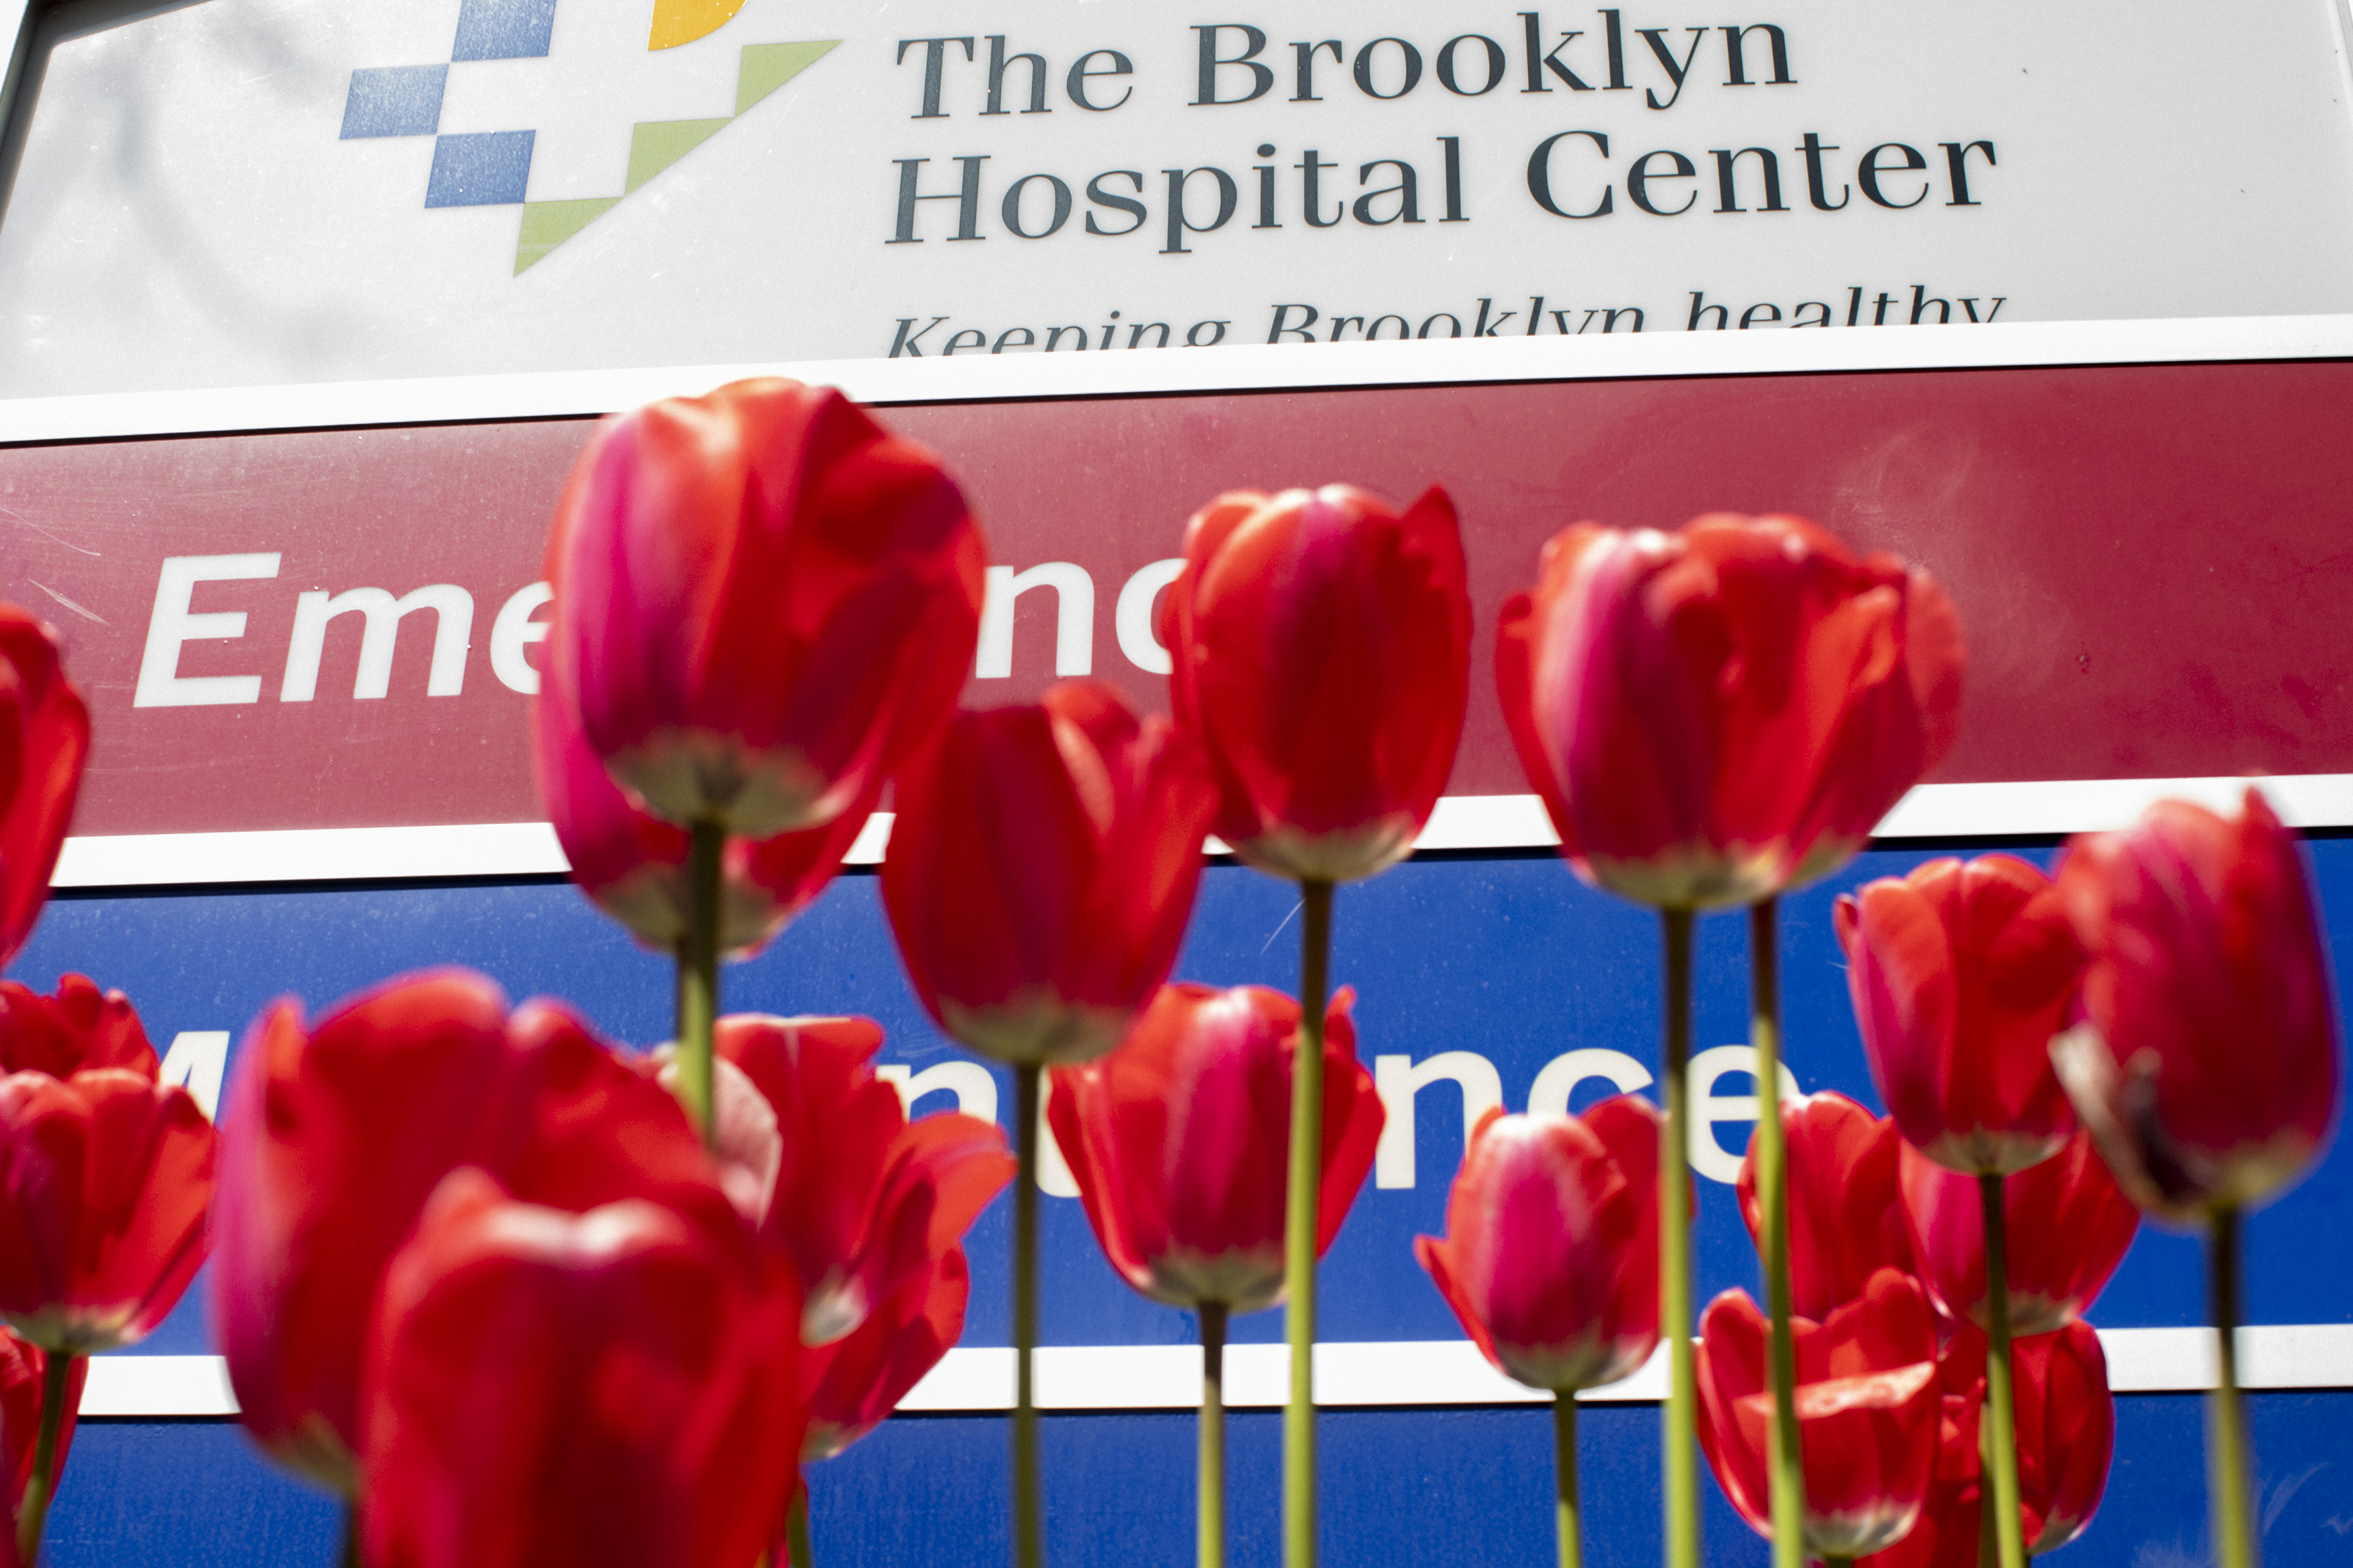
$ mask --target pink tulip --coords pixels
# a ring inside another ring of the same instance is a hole
[[[1476,1128],[1450,1194],[1447,1237],[1417,1237],[1415,1253],[1475,1342],[1499,1370],[1530,1386],[1559,1393],[1614,1383],[1645,1363],[1659,1342],[1657,1174],[1661,1117],[1646,1101],[1622,1095],[1601,1102],[1581,1116],[1507,1116],[1491,1110]]]

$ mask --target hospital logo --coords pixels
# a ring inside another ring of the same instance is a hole
[[[655,0],[649,28],[637,7],[572,1],[558,22],[558,0],[464,0],[446,61],[360,68],[352,74],[341,130],[342,138],[430,137],[433,150],[422,202],[427,208],[514,205],[522,210],[513,271],[522,273],[808,68],[840,40],[767,42],[685,49],[733,21],[746,0]],[[625,119],[643,107],[663,117]]]

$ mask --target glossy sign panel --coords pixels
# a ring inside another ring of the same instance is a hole
[[[1573,521],[1671,527],[1710,509],[1801,510],[1856,544],[1920,560],[1952,592],[1973,657],[1959,746],[1938,777],[1963,782],[2353,771],[2352,559],[2343,550],[2342,496],[2353,490],[2353,451],[2337,438],[2353,365],[2315,363],[1912,373],[1191,396],[896,408],[886,419],[942,452],[972,495],[998,566],[968,703],[1028,700],[1060,673],[1092,671],[1153,709],[1166,705],[1150,616],[1189,511],[1223,489],[1350,480],[1402,499],[1442,482],[1462,514],[1477,618],[1471,716],[1450,794],[1525,792],[1492,696],[1492,630],[1502,598],[1531,579],[1541,541]],[[76,831],[98,835],[534,820],[522,726],[542,597],[533,591],[552,500],[588,426],[550,422],[90,444],[0,450],[0,591],[50,616],[92,700],[99,738]]]
[[[1363,1056],[1449,1068],[1398,1107],[1413,1139],[1392,1142],[1324,1267],[1323,1335],[1336,1342],[1454,1339],[1461,1332],[1410,1257],[1410,1237],[1440,1226],[1471,1091],[1521,1108],[1546,1066],[1573,1051],[1633,1078],[1656,1066],[1658,968],[1653,919],[1584,889],[1554,859],[1534,856],[1413,862],[1340,895],[1334,973],[1358,989]],[[269,997],[290,991],[315,1007],[402,968],[459,961],[483,967],[513,992],[565,995],[617,1038],[641,1043],[667,1032],[668,963],[635,948],[566,886],[533,885],[67,898],[54,902],[14,974],[46,986],[61,968],[83,968],[132,993],[160,1046],[187,1032],[235,1030]],[[1443,1562],[1497,1565],[1537,1559],[1549,1549],[1550,1420],[1543,1410],[1421,1408],[1326,1413],[1324,1529],[1329,1560],[1363,1564],[1434,1561],[1418,1542],[1441,1542]],[[266,1468],[238,1435],[213,1424],[85,1424],[56,1520],[58,1563],[314,1563],[332,1551],[338,1520],[324,1499]],[[816,1542],[827,1563],[960,1565],[1005,1558],[1005,1421],[990,1415],[902,1416],[811,1475]],[[1099,1414],[1047,1416],[1049,1528],[1057,1562],[1176,1564],[1190,1560],[1191,1425],[1181,1414]],[[884,1062],[923,1073],[962,1059],[926,1026],[901,976],[869,876],[849,876],[761,958],[726,972],[730,1008],[870,1012],[890,1030]],[[2059,1563],[2170,1568],[2203,1560],[2198,1401],[2183,1394],[2124,1396],[2109,1499],[2090,1536]],[[2339,1458],[2348,1393],[2253,1395],[2268,1542],[2277,1562],[2337,1562],[2353,1504]],[[2340,1321],[2353,1274],[2337,1237],[2353,1204],[2353,1154],[2340,1145],[2311,1177],[2248,1226],[2248,1308],[2263,1324]],[[1872,853],[1831,883],[1787,901],[1782,944],[1789,1058],[1802,1086],[1872,1098],[1827,918],[1835,889],[1915,865],[1922,856]],[[1043,1334],[1051,1345],[1183,1345],[1194,1337],[1187,1317],[1134,1297],[1102,1262],[1075,1200],[1046,1198]],[[1657,1433],[1651,1406],[1597,1405],[1580,1420],[1591,1563],[1627,1565],[1655,1561]],[[1179,974],[1219,983],[1292,984],[1297,930],[1291,890],[1252,871],[1210,870]],[[1731,1066],[1704,1091],[1698,1236],[1700,1295],[1757,1282],[1754,1258],[1722,1175],[1748,1134],[1751,1081]],[[2188,1239],[2146,1230],[2092,1317],[2105,1329],[2192,1325],[2200,1320],[2198,1254]],[[1234,1563],[1277,1560],[1277,1417],[1243,1412],[1232,1434]],[[1743,922],[1719,916],[1700,923],[1697,1043],[1712,1051],[1741,1038],[1746,990]],[[1006,1342],[1003,1200],[975,1227],[968,1346]],[[2312,846],[2337,971],[2353,960],[2353,840]],[[1747,1568],[1766,1562],[1764,1548],[1706,1483],[1710,1561]],[[211,1349],[195,1301],[142,1349],[170,1354]],[[1279,1311],[1234,1324],[1246,1347],[1279,1337]],[[1573,1089],[1580,1106],[1609,1088],[1598,1078]]]
[[[1656,917],[1585,888],[1551,857],[1415,861],[1338,895],[1334,983],[1356,986],[1360,1055],[1386,1084],[1393,1124],[1350,1221],[1324,1263],[1321,1337],[1347,1342],[1461,1339],[1461,1330],[1410,1255],[1413,1236],[1439,1230],[1466,1128],[1489,1103],[1521,1110],[1535,1097],[1583,1106],[1623,1085],[1642,1088],[1657,1070],[1659,963]],[[669,1037],[670,963],[638,947],[567,886],[93,897],[55,900],[13,973],[46,987],[61,970],[79,969],[127,991],[161,1047],[189,1030],[237,1032],[272,997],[291,993],[315,1010],[392,973],[448,962],[482,968],[513,994],[565,997],[614,1039],[639,1045]],[[881,1062],[920,1074],[965,1058],[932,1029],[906,986],[870,876],[848,876],[760,958],[724,972],[727,1011],[868,1014],[889,1031]],[[1700,921],[1694,1073],[1698,1299],[1756,1281],[1756,1262],[1730,1188],[1755,1111],[1746,1052],[1746,922],[1730,914]],[[1874,1105],[1829,919],[1832,894],[1873,876],[1903,872],[1926,856],[1879,852],[1785,903],[1782,944],[1788,1061],[1802,1090],[1836,1089]],[[2353,1295],[2353,1257],[2307,1239],[2335,1234],[2353,1199],[2353,1147],[2339,1144],[2313,1177],[2249,1222],[2247,1321],[2262,1323],[2338,1322]],[[1051,1345],[1175,1344],[1191,1338],[1190,1319],[1129,1292],[1102,1260],[1076,1199],[1050,1195],[1045,1205],[1041,1335]],[[1296,891],[1257,872],[1225,867],[1210,870],[1176,974],[1213,984],[1295,984]],[[2092,1317],[2103,1328],[2185,1327],[2203,1321],[2199,1253],[2190,1239],[2147,1229]],[[973,1233],[974,1289],[965,1344],[1006,1344],[1003,1203]],[[2353,963],[2353,840],[2329,838],[2312,847],[2339,973]],[[1009,1079],[992,1068],[986,1086],[954,1072],[916,1082],[918,1112],[958,1105],[1005,1120],[1014,1103]],[[192,1303],[146,1348],[187,1354],[207,1348]],[[1279,1312],[1236,1320],[1237,1342],[1280,1340]]]
[[[452,0],[372,7],[316,0],[209,0],[93,29],[82,6],[43,31],[21,166],[0,244],[0,394],[10,396],[717,363],[976,354],[1179,353],[1198,346],[1502,336],[1767,331],[2345,312],[2353,284],[2326,260],[2353,244],[2353,142],[2336,5],[2282,0],[2243,16],[2189,1],[1787,1],[1757,10],[1310,0],[1202,14],[1050,0],[984,7],[944,0]]]

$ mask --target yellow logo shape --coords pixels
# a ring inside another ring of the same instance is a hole
[[[745,0],[656,0],[648,47],[652,51],[690,43],[711,34],[735,16]]]

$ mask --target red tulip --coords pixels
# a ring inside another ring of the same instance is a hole
[[[1215,1303],[1247,1313],[1283,1299],[1283,1244],[1293,1057],[1302,1013],[1294,998],[1255,985],[1221,991],[1192,984],[1164,988],[1122,1047],[1099,1062],[1056,1070],[1046,1112],[1103,1253],[1126,1283],[1151,1299],[1190,1309]],[[1332,999],[1325,1016],[1323,1140],[1316,1251],[1328,1250],[1370,1168],[1385,1117],[1370,1076],[1356,1059],[1352,989],[1344,987]]]
[[[1834,1092],[1822,1092],[1780,1104],[1787,1151],[1787,1184],[1793,1310],[1805,1317],[1823,1319],[1840,1305],[1859,1298],[1877,1271],[1889,1267],[1909,1273],[1915,1268],[1898,1185],[1901,1141],[1892,1118],[1874,1118],[1856,1102]],[[1761,1246],[1761,1211],[1756,1189],[1756,1151],[1753,1143],[1741,1169],[1736,1188],[1741,1212],[1753,1238]]]
[[[1815,1557],[1858,1557],[1880,1551],[1905,1536],[1921,1512],[1938,1454],[1941,1411],[1935,1318],[1915,1281],[1891,1268],[1873,1274],[1862,1294],[1819,1323],[1803,1317],[1791,1319],[1797,1365],[1796,1405],[1803,1465],[1805,1550]],[[1774,1413],[1767,1362],[1769,1325],[1745,1291],[1719,1295],[1703,1316],[1697,1363],[1701,1444],[1728,1499],[1756,1530],[1770,1537],[1766,1452]]]
[[[1472,616],[1459,526],[1447,493],[1434,486],[1400,515],[1388,501],[1344,484],[1314,490],[1229,491],[1187,521],[1183,567],[1160,611],[1160,637],[1171,652],[1170,700],[1176,721],[1208,753],[1219,796],[1216,831],[1244,860],[1293,879],[1335,881],[1367,877],[1407,856],[1450,775],[1465,713]]]
[[[0,1082],[0,1314],[20,1336],[54,1353],[84,1355],[136,1343],[170,1312],[206,1255],[206,1212],[214,1184],[215,1131],[186,1091],[122,1069],[100,1068],[60,1079],[41,1072],[16,1072]]]
[[[1754,902],[1827,873],[1856,852],[1888,809],[1949,751],[1957,726],[1964,647],[1951,603],[1926,574],[1882,553],[1859,560],[1833,537],[1804,519],[1709,514],[1672,534],[1577,524],[1545,545],[1537,586],[1506,603],[1498,626],[1497,673],[1503,709],[1530,781],[1546,802],[1567,857],[1587,880],[1639,901],[1664,908],[1702,909]]]
[[[1196,750],[1162,718],[1139,720],[1112,687],[1077,679],[1052,686],[1039,705],[959,714],[928,760],[899,780],[898,813],[881,877],[882,897],[912,982],[930,1014],[952,1037],[982,1053],[1015,1064],[1060,1064],[1091,1059],[1114,1046],[1170,972],[1192,907],[1213,797]]]
[[[575,1212],[640,1195],[691,1211],[724,1205],[709,1159],[675,1100],[599,1044],[566,1009],[538,1002],[508,1014],[504,996],[481,975],[443,970],[394,981],[341,1004],[307,1028],[296,1003],[282,1001],[256,1021],[238,1056],[225,1104],[210,1308],[248,1430],[273,1457],[337,1489],[353,1490],[361,1440],[359,1384],[364,1343],[386,1263],[413,1228],[428,1195],[452,1169],[478,1164],[530,1201]]]
[[[2267,1199],[2315,1163],[2335,1130],[2340,1083],[2338,1022],[2312,896],[2297,842],[2253,788],[2235,820],[2177,800],[2154,805],[2133,828],[2073,839],[2058,883],[2091,961],[2083,986],[2086,1021],[2052,1046],[2061,1078],[2116,1177],[2142,1208],[2179,1222]]]
[[[1983,1337],[1964,1332],[1941,1349],[1938,1362],[1939,1415],[1936,1456],[1922,1511],[1913,1529],[1893,1545],[1860,1561],[1870,1568],[1982,1568],[1978,1553],[1984,1507],[1980,1426],[1985,1401]]]
[[[1415,1253],[1474,1342],[1499,1370],[1532,1387],[1563,1393],[1617,1382],[1641,1368],[1659,1344],[1657,1173],[1661,1118],[1646,1100],[1622,1095],[1601,1102],[1580,1117],[1486,1114],[1475,1129],[1449,1196],[1446,1239],[1418,1236]]]
[[[2027,1554],[2039,1557],[2072,1542],[2087,1527],[2102,1499],[2114,1449],[2114,1405],[2098,1335],[2088,1323],[2074,1321],[2060,1331],[2014,1340],[2012,1360],[2022,1540]],[[1977,1568],[1981,1507],[1976,1414],[1983,1400],[1987,1341],[1976,1330],[1960,1325],[1944,1357],[1948,1432],[1929,1511],[1919,1531],[1895,1550],[1870,1560],[1873,1568]],[[1965,1404],[1970,1416],[1965,1430],[1957,1431],[1950,1415],[1955,1404]],[[1948,1473],[1968,1479],[1943,1497]],[[1965,1397],[1949,1393],[1967,1384]]]
[[[90,743],[90,721],[81,695],[63,673],[56,637],[47,626],[18,606],[0,604],[0,963],[15,954],[27,938],[47,898],[49,883],[71,817]]]
[[[36,1071],[64,1079],[87,1068],[120,1068],[155,1081],[161,1066],[133,1006],[120,990],[101,991],[85,975],[68,973],[60,977],[56,994],[45,998],[16,981],[0,981],[0,1072]]]
[[[375,1568],[514,1568],[555,1563],[647,1564],[647,1568],[744,1568],[765,1548],[794,1483],[804,1418],[797,1394],[797,1310],[787,1272],[763,1260],[731,1215],[714,1228],[662,1204],[631,1199],[575,1214],[514,1201],[485,1173],[467,1168],[444,1180],[388,1268],[371,1342],[363,1542]]]
[[[576,461],[558,508],[545,568],[556,594],[547,663],[554,685],[576,694],[582,730],[595,752],[658,816],[682,826],[708,820],[749,839],[822,826],[851,807],[923,744],[951,708],[974,656],[983,582],[984,543],[957,489],[929,452],[890,435],[837,391],[773,378],[733,383],[702,398],[665,400],[601,424]]]
[[[1993,854],[1965,864],[1953,858],[1930,861],[1903,879],[1882,879],[1835,902],[1835,928],[1849,962],[1849,985],[1873,1075],[1906,1140],[1940,1165],[1972,1174],[2019,1172],[2050,1156],[2075,1128],[2075,1117],[2050,1064],[2050,1041],[2058,1033],[2084,960],[2051,879],[2021,859]]]
[[[2119,1266],[2138,1228],[2140,1215],[2100,1160],[2088,1136],[2079,1132],[2053,1157],[2004,1179],[2005,1250],[2009,1321],[2013,1335],[2039,1335],[2061,1329],[2090,1306]],[[1978,1178],[1946,1170],[1907,1145],[1902,1152],[1901,1190],[1919,1277],[1940,1310],[1987,1328],[1989,1312],[1982,1201]]]
[[[48,1362],[47,1352],[10,1334],[0,1332],[0,1485],[5,1485],[6,1518],[0,1531],[0,1568],[18,1568],[23,1562],[17,1548],[16,1521],[22,1510],[35,1465]],[[62,1424],[51,1473],[62,1476],[71,1445],[89,1367],[87,1357],[73,1357],[67,1372]]]
[[[899,1288],[845,1338],[803,1354],[802,1372],[810,1414],[800,1458],[806,1462],[833,1458],[878,1426],[955,1344],[962,1333],[969,1291],[968,1266],[962,1247],[954,1247]]]
[[[870,1063],[884,1039],[881,1026],[865,1018],[798,1018],[738,1016],[721,1019],[714,1030],[717,1056],[743,1071],[773,1112],[781,1147],[772,1201],[765,1205],[760,1234],[793,1264],[801,1290],[803,1342],[814,1346],[839,1341],[957,1247],[966,1229],[1012,1177],[1015,1165],[997,1126],[960,1113],[935,1114],[910,1122],[897,1090],[873,1075]]]
[[[613,780],[580,731],[575,703],[558,680],[550,679],[532,710],[538,788],[576,883],[591,900],[652,949],[674,953],[686,937],[691,914],[689,831],[640,810]],[[719,944],[722,952],[754,953],[825,890],[860,835],[880,797],[885,781],[878,774],[852,805],[824,826],[757,841],[731,836],[723,847]]]
[[[2113,1454],[2115,1413],[2102,1346],[2092,1326],[2077,1321],[2060,1331],[2014,1342],[2013,1359],[2025,1550],[2037,1556],[2056,1551],[2077,1538],[2088,1525],[2103,1496]]]

